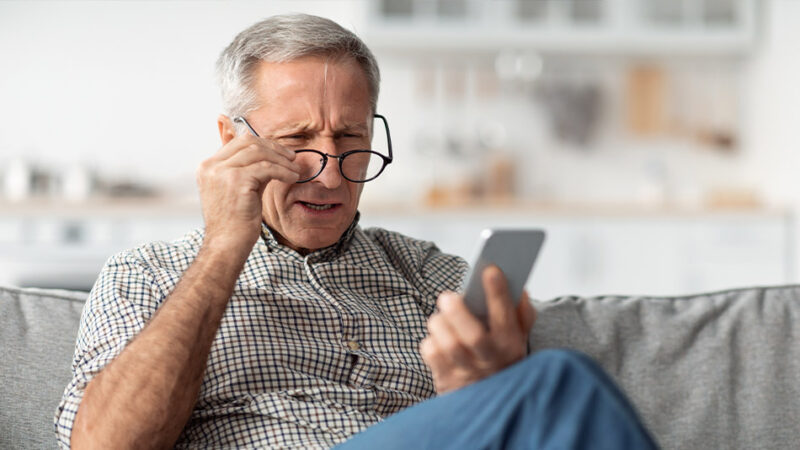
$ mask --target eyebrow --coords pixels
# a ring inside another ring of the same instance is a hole
[[[276,135],[300,131],[306,131],[309,127],[307,122],[296,122],[294,123],[284,124],[270,132],[271,135]]]
[[[289,124],[283,125],[277,128],[270,133],[272,136],[295,132],[303,131],[307,131],[310,129],[309,122],[295,122]],[[369,132],[369,126],[365,123],[347,123],[333,130],[335,134],[347,131],[358,131]]]

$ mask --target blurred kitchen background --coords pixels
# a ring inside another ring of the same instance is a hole
[[[735,287],[800,281],[798,242],[800,110],[800,0],[297,0],[289,1],[165,2],[0,1],[0,284],[89,289],[108,255],[145,241],[174,239],[202,222],[194,181],[194,168],[219,147],[216,120],[221,108],[213,71],[217,55],[238,32],[259,19],[281,12],[306,12],[326,16],[357,32],[376,53],[384,76],[378,111],[389,118],[396,160],[379,179],[367,185],[361,207],[363,225],[378,225],[437,242],[442,249],[470,258],[479,229],[489,226],[532,226],[546,228],[549,236],[528,286],[533,297],[543,299],[572,294],[678,294]]]

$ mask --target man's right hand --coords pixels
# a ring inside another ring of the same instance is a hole
[[[228,141],[218,152],[201,163],[197,171],[197,179],[205,224],[205,244],[214,246],[227,251],[238,251],[248,256],[260,233],[262,218],[262,196],[268,182],[275,180],[291,184],[298,180],[300,167],[294,162],[295,153],[268,140],[248,134],[241,134]]]
[[[244,135],[230,138],[217,153],[200,165],[197,175],[206,228],[203,246],[189,268],[149,322],[115,359],[88,383],[77,412],[71,435],[71,448],[169,448],[174,445],[191,414],[197,400],[211,346],[244,263],[260,233],[262,216],[261,196],[269,182],[294,183],[299,178],[294,153],[255,136]]]

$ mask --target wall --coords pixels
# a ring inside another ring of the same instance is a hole
[[[0,56],[3,60],[0,80],[0,165],[19,154],[45,162],[49,168],[76,161],[102,169],[108,176],[135,177],[167,183],[178,180],[179,188],[193,189],[193,174],[198,162],[218,149],[219,140],[216,123],[220,104],[214,76],[214,64],[218,55],[238,32],[261,18],[281,12],[312,12],[332,18],[346,26],[355,27],[359,17],[356,3],[331,0],[316,1],[162,2],[114,2],[82,1],[0,2]]]
[[[800,164],[800,132],[797,122],[800,112],[800,53],[798,46],[800,40],[800,29],[797,25],[800,17],[800,2],[792,0],[775,0],[764,3],[765,11],[760,44],[754,55],[748,74],[745,132],[747,153],[746,160],[753,182],[759,183],[769,199],[778,204],[791,204],[800,206],[800,182],[797,175]]]

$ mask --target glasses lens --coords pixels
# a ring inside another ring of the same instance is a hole
[[[360,150],[349,153],[341,161],[341,166],[342,174],[347,178],[354,181],[368,181],[378,176],[381,172],[385,164],[383,158],[378,154],[374,152],[366,150]]]
[[[391,155],[391,147],[388,128],[388,124],[377,114],[373,124],[373,131],[371,143],[372,150],[347,150],[342,158],[332,155],[328,157],[336,158],[343,177],[354,182],[364,182],[372,180],[381,174],[388,162],[383,155]],[[327,160],[325,154],[317,150],[309,149],[295,150],[296,156],[295,162],[302,168],[297,182],[302,183],[310,181],[320,175],[326,165]],[[359,145],[366,146],[367,142],[363,142]],[[360,148],[354,145],[349,147]],[[349,146],[344,146],[345,151]]]
[[[320,173],[323,168],[324,160],[325,159],[323,155],[313,150],[297,150],[295,161],[301,168],[300,175],[298,181],[301,182],[306,181],[313,178]]]

